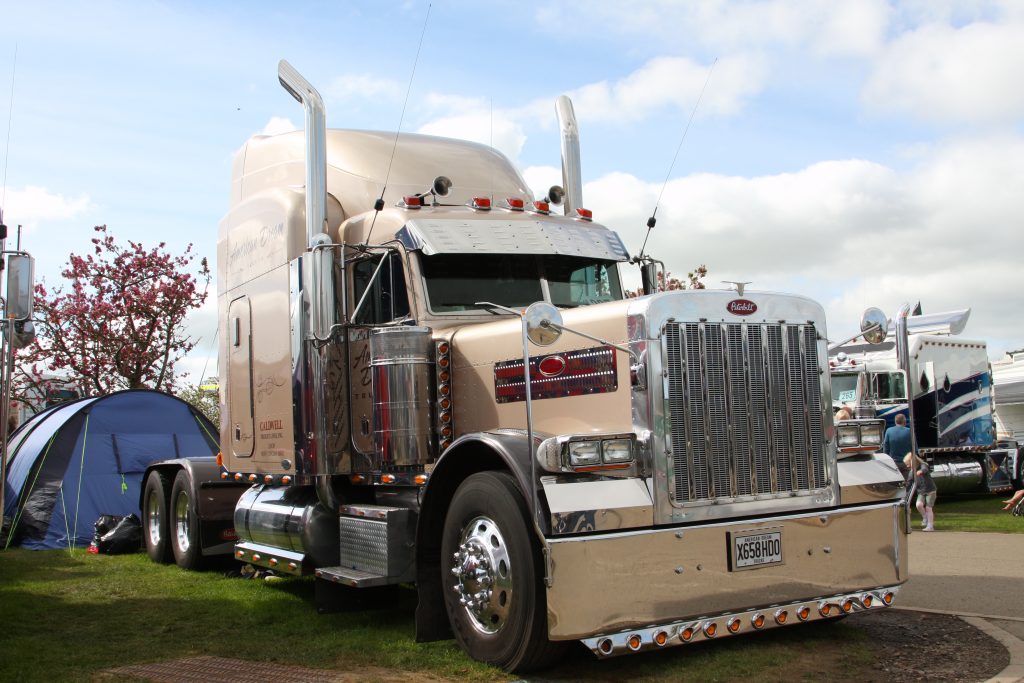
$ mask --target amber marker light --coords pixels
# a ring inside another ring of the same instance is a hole
[[[273,567],[277,566],[278,562],[279,561],[275,558],[271,558],[269,561],[269,566]]]
[[[801,606],[797,611],[798,618],[802,621],[806,620],[809,616],[810,612],[809,608],[806,606]]]
[[[728,630],[733,633],[737,633],[741,627],[741,620],[737,617],[733,617],[728,623]]]
[[[241,481],[243,476],[242,473],[235,473],[234,478],[237,481]]]
[[[755,629],[760,629],[764,626],[765,618],[763,614],[758,613],[752,617],[751,621],[752,625]]]
[[[668,638],[668,634],[664,631],[660,631],[655,634],[654,638],[654,642],[659,646],[664,646],[667,642]]]
[[[680,632],[679,637],[683,642],[689,642],[692,638],[694,634],[694,629],[691,627],[686,627]]]
[[[240,558],[242,558],[245,556],[245,552],[243,550],[240,550],[236,551],[236,556]]]
[[[381,482],[385,484],[390,484],[395,483],[396,479],[395,475],[391,474],[383,474],[381,477]]]
[[[831,615],[832,610],[832,606],[827,603],[823,602],[823,603],[819,604],[819,613],[823,616],[827,617]]]
[[[273,483],[273,476],[268,474],[264,476],[264,483],[269,485]]]
[[[293,571],[297,570],[297,564],[294,562],[289,562],[288,567],[289,569]]]
[[[254,482],[257,480],[257,476],[255,473],[251,473],[247,478],[249,482]]]
[[[437,351],[442,354],[446,354],[450,351],[449,342],[440,342],[437,346]]]
[[[640,649],[642,642],[641,637],[637,634],[632,634],[628,639],[627,643],[629,648],[634,651],[636,651]]]
[[[785,610],[779,610],[775,612],[774,617],[776,623],[781,625],[785,624],[788,618],[788,612]]]
[[[261,560],[261,556],[259,554],[255,553],[252,556],[252,560],[257,562]]]
[[[716,635],[717,631],[717,624],[714,622],[707,622],[703,627],[703,632],[707,638],[712,638]]]
[[[866,608],[870,608],[873,603],[873,597],[869,594],[865,594],[861,599],[861,604]]]
[[[417,474],[414,478],[414,483],[418,485],[425,485],[428,480],[428,476],[425,474]]]
[[[216,459],[216,463],[218,467],[223,467],[223,453],[219,451],[217,454]]]
[[[601,641],[598,646],[599,651],[603,654],[609,654],[612,650],[613,645],[611,640],[606,638]]]
[[[853,603],[852,599],[848,598],[843,601],[841,606],[844,613],[850,613],[853,609]]]
[[[291,483],[291,477],[287,475],[286,475],[281,478],[281,482],[282,484],[287,485]]]
[[[225,472],[221,472],[220,475],[221,479],[226,479],[230,476],[229,475],[225,470]]]
[[[890,592],[886,592],[883,597],[883,602],[887,605],[891,605],[893,601],[894,597],[894,593]]]
[[[360,474],[354,474],[349,477],[352,484],[363,484],[366,480],[364,476]]]

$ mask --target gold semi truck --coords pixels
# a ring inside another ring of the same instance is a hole
[[[234,506],[235,558],[288,575],[316,575],[317,599],[324,609],[373,587],[415,583],[417,639],[455,638],[469,656],[516,672],[545,665],[567,641],[581,641],[600,657],[681,645],[887,607],[908,575],[902,481],[890,458],[865,453],[839,459],[831,410],[825,322],[822,306],[803,297],[750,291],[672,291],[627,298],[620,276],[631,260],[619,237],[582,207],[575,117],[568,99],[559,99],[564,185],[537,202],[510,160],[486,145],[419,135],[325,129],[324,107],[315,89],[282,60],[279,81],[305,108],[305,131],[251,138],[235,157],[229,213],[220,225],[218,252],[222,481],[249,484]],[[167,507],[146,505],[146,544],[199,542],[203,500],[213,483],[176,487]],[[647,285],[654,281],[650,263],[641,263]]]

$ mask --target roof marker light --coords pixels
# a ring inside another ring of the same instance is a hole
[[[535,212],[543,214],[550,214],[550,204],[545,201],[535,201],[533,204]]]
[[[505,200],[508,206],[511,210],[520,211],[524,210],[524,199],[517,197],[510,197]]]
[[[488,197],[474,197],[471,202],[470,206],[475,209],[480,210],[491,210],[491,199]]]
[[[422,207],[424,205],[423,198],[417,195],[404,196],[401,205],[407,208],[417,209]]]
[[[583,220],[588,221],[592,221],[593,217],[593,212],[588,209],[580,207],[576,209],[577,217]]]

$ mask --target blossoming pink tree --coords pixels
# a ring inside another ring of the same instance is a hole
[[[22,397],[31,385],[46,392],[43,372],[65,376],[88,395],[104,394],[123,389],[148,388],[168,391],[172,389],[175,363],[195,347],[196,342],[184,332],[183,323],[188,313],[205,303],[211,273],[205,257],[198,261],[190,243],[181,255],[170,255],[164,242],[151,249],[129,239],[126,246],[116,241],[105,225],[96,227],[92,253],[81,255],[71,254],[62,275],[66,283],[49,288],[43,282],[36,286],[35,319],[38,339],[21,353],[16,380]]]

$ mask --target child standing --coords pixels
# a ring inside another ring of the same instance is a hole
[[[923,519],[922,530],[928,532],[934,531],[934,507],[937,496],[936,486],[930,475],[930,469],[927,463],[919,458],[915,458],[912,453],[908,453],[904,461],[908,468],[913,470],[916,484],[916,506]],[[916,460],[916,466],[911,465]]]

